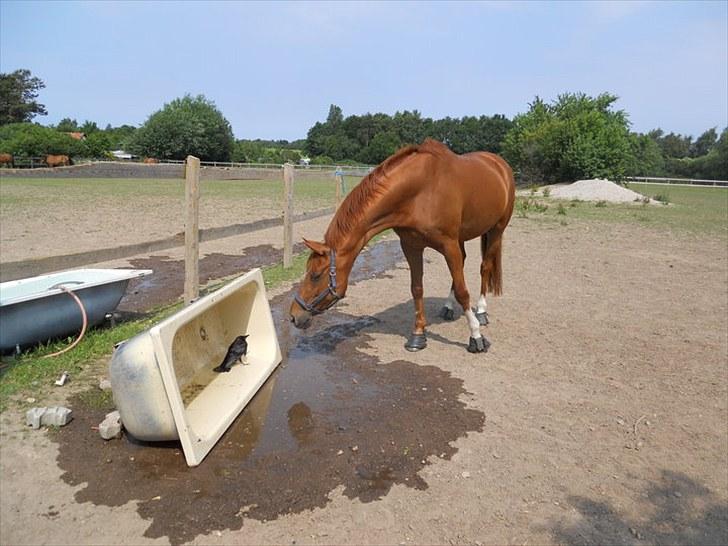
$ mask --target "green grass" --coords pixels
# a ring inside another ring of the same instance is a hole
[[[660,197],[664,205],[649,205],[641,201],[623,204],[574,200],[569,202],[547,199],[551,204],[562,203],[568,207],[569,220],[628,223],[685,234],[713,236],[728,238],[728,188],[698,187],[688,187],[665,185],[630,184],[626,186],[643,195],[654,198]],[[535,221],[561,222],[559,208],[551,207],[545,210],[539,210],[532,206],[533,197],[524,196],[517,199],[515,217],[527,217]],[[522,213],[524,206],[527,214]]]

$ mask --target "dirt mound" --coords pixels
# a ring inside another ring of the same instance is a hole
[[[562,185],[551,187],[550,196],[559,199],[578,199],[586,201],[632,202],[637,201],[642,201],[646,196],[626,188],[606,179],[591,179],[589,180],[580,180],[568,185]],[[650,199],[650,203],[655,201]]]

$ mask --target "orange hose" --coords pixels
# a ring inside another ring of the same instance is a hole
[[[72,291],[64,286],[59,286],[58,288],[67,293],[75,300],[81,311],[82,317],[82,329],[77,339],[69,346],[57,352],[44,356],[44,358],[49,358],[61,355],[75,347],[82,339],[86,331],[88,323],[87,313],[79,297]]]

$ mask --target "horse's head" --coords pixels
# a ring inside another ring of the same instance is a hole
[[[307,263],[305,275],[298,287],[298,290],[291,305],[290,312],[291,320],[296,327],[305,329],[309,326],[313,315],[319,314],[328,309],[343,297],[343,293],[339,292],[340,288],[337,283],[336,268],[336,252],[323,243],[304,239],[304,243],[312,250]]]

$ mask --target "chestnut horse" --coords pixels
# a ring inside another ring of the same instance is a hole
[[[379,232],[391,227],[397,233],[411,273],[411,288],[415,310],[414,330],[405,345],[407,350],[416,351],[426,348],[425,319],[422,280],[424,247],[430,247],[444,255],[453,280],[450,296],[441,313],[446,320],[453,320],[453,299],[458,302],[466,315],[470,335],[468,352],[486,352],[490,344],[481,334],[479,326],[487,324],[485,294],[489,291],[497,295],[501,293],[502,283],[501,253],[503,233],[511,217],[515,200],[515,185],[512,170],[506,162],[495,154],[480,152],[457,155],[441,143],[428,139],[422,145],[406,147],[387,159],[361,181],[344,200],[327,229],[323,242],[303,241],[311,250],[305,276],[290,308],[291,321],[299,328],[307,328],[313,315],[324,312],[345,295],[351,270],[356,258],[366,243]],[[477,307],[472,309],[463,271],[465,256],[464,241],[481,237],[481,289]]]
[[[7,165],[11,168],[15,167],[14,166],[14,160],[12,155],[8,153],[0,153],[0,165]]]
[[[52,167],[65,166],[73,165],[73,162],[68,155],[47,155],[45,161],[48,167]]]

